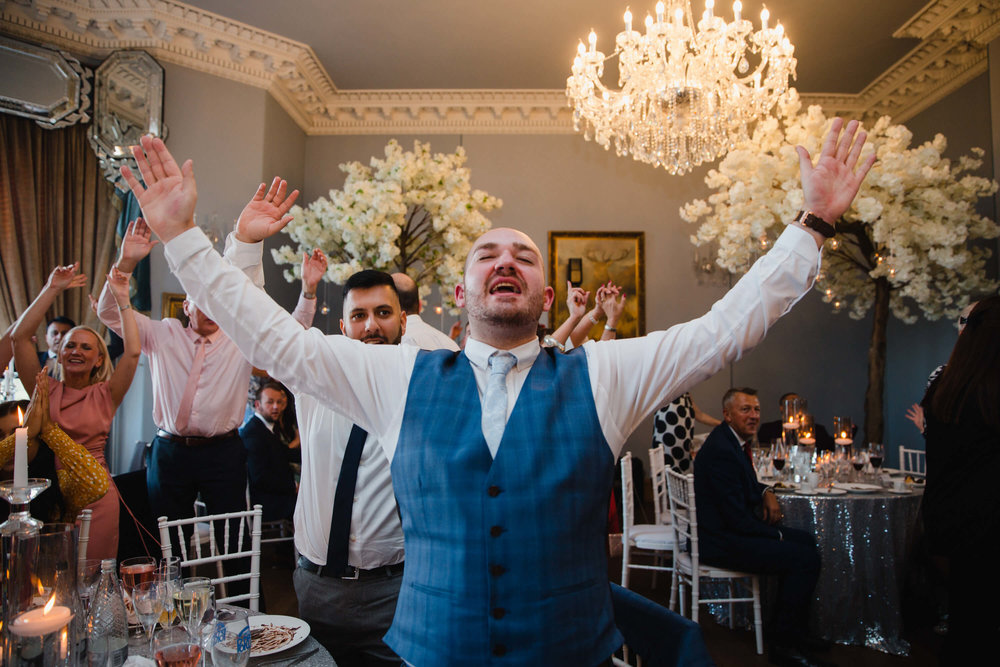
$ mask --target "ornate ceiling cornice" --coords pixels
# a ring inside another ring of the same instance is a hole
[[[143,49],[160,60],[267,90],[308,135],[348,135],[402,133],[441,134],[572,134],[571,114],[563,90],[338,90],[308,45],[172,0],[0,0],[0,25],[5,33],[101,60],[118,49]],[[857,95],[829,94],[802,94],[804,104],[821,104],[826,111],[872,120],[885,113],[902,123],[987,70],[987,45],[1000,34],[1000,0],[937,0],[928,4],[893,35],[918,39],[922,42]]]

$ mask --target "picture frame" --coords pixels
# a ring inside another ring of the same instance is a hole
[[[550,231],[548,235],[549,267],[549,284],[555,289],[555,300],[550,313],[550,328],[555,329],[566,320],[569,314],[566,304],[568,279],[572,277],[574,285],[590,292],[588,311],[593,307],[598,287],[610,280],[623,289],[627,296],[625,310],[617,325],[617,338],[637,337],[645,334],[645,287],[644,232],[602,232]],[[601,317],[601,323],[591,327],[590,338],[599,339],[603,334],[605,320]]]
[[[161,319],[174,318],[180,320],[185,328],[188,324],[188,319],[183,309],[183,304],[187,296],[182,293],[171,293],[163,292],[161,299]]]

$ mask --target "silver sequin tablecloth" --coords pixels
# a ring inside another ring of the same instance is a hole
[[[902,589],[910,554],[916,537],[922,489],[918,488],[907,494],[879,493],[830,496],[779,495],[785,525],[815,534],[822,562],[820,575],[810,609],[810,634],[841,644],[864,646],[894,655],[905,656],[909,654],[909,643],[902,639]],[[772,609],[775,580],[761,577],[765,625]],[[751,609],[745,603],[734,610],[738,626],[752,627]],[[719,623],[728,623],[728,605],[709,605],[712,614]]]
[[[865,646],[895,655],[909,655],[909,643],[902,639],[902,588],[909,556],[916,534],[922,490],[917,489],[908,494],[881,493],[838,496],[806,496],[786,493],[780,496],[785,525],[805,530],[815,534],[822,561],[820,577],[815,590],[815,599],[810,608],[810,632],[816,636],[840,643]]]

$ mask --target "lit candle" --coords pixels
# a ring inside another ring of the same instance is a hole
[[[662,23],[664,18],[665,6],[662,1],[657,3],[655,8],[656,10],[656,17],[657,22]]]
[[[675,11],[675,20],[678,28],[683,27],[683,22],[684,14],[683,9],[678,7]]]
[[[740,0],[736,0],[733,5],[734,19],[737,23],[741,20],[741,16],[742,4]]]
[[[27,477],[27,467],[28,463],[27,446],[27,429],[23,427],[23,415],[19,407],[18,410],[18,420],[19,426],[15,432],[14,473],[14,488],[24,488],[28,486]]]
[[[628,8],[623,16],[626,28],[626,32],[630,32],[632,29],[632,14]]]
[[[714,0],[706,0],[706,9],[707,17],[710,18],[713,16]]]
[[[799,438],[799,443],[805,445],[814,445],[815,443],[815,438],[811,437],[801,437],[803,438]]]
[[[762,29],[767,30],[768,28],[769,12],[766,7],[762,9],[760,16],[762,23]]]
[[[840,445],[849,445],[852,443],[852,439],[848,435],[847,431],[841,431],[835,439],[835,444]]]
[[[591,53],[595,52],[596,48],[596,44],[597,38],[596,34],[592,29],[588,37],[589,45],[589,49]]]
[[[63,628],[69,623],[73,616],[70,609],[61,605],[55,605],[55,594],[44,607],[30,610],[15,618],[10,627],[11,632],[23,637],[43,636]]]

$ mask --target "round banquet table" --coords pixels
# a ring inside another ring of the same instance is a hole
[[[822,563],[809,614],[810,634],[836,643],[864,646],[894,655],[909,655],[909,643],[902,638],[902,590],[910,555],[917,536],[919,508],[923,493],[922,487],[914,486],[908,494],[884,492],[827,496],[780,493],[778,497],[784,514],[783,525],[801,529],[815,535]],[[762,577],[762,600],[765,606],[765,624],[775,591],[775,582]],[[753,627],[748,605],[740,605],[734,610],[738,624]],[[728,605],[710,605],[710,611],[719,622],[728,622]]]

